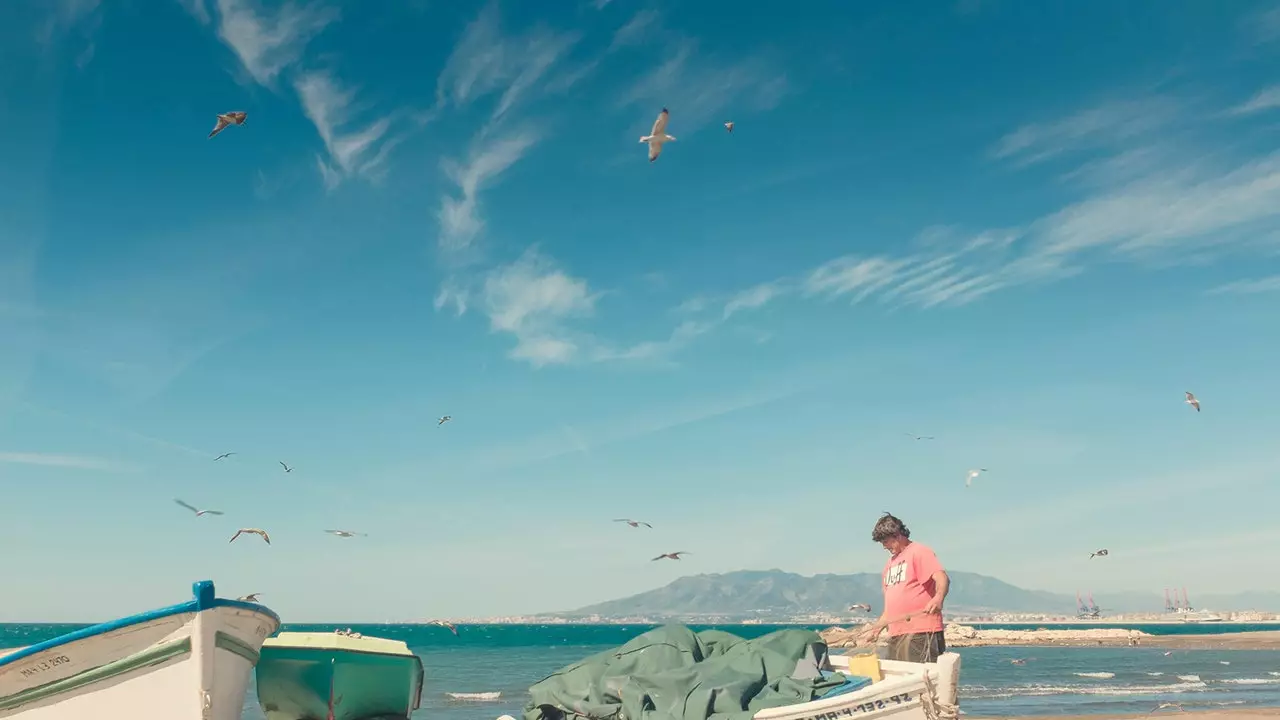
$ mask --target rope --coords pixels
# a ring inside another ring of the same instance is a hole
[[[925,690],[920,696],[921,704],[928,720],[957,720],[959,713],[958,705],[943,702],[938,697],[932,681],[927,671],[923,675]]]

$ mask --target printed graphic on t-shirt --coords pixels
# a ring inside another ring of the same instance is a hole
[[[884,576],[884,585],[887,587],[894,586],[906,582],[906,561],[901,561],[889,567]]]

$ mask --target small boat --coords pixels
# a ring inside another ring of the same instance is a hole
[[[333,632],[283,632],[264,643],[256,672],[258,699],[268,720],[406,720],[420,704],[424,673],[421,660],[401,641],[365,636],[348,631]]]
[[[84,628],[34,645],[0,654],[0,718],[27,720],[84,720],[88,718],[128,718],[132,720],[240,720],[249,679],[264,640],[279,628],[280,617],[260,604],[217,598],[212,581],[194,582],[191,601]]]
[[[877,661],[883,678],[868,684],[860,669],[850,667],[852,658],[856,664],[858,656],[829,655],[833,671],[846,674],[849,678],[845,686],[834,688],[823,697],[809,702],[761,710],[754,715],[754,720],[820,720],[849,717],[901,720],[955,720],[958,716],[958,685],[961,656],[953,651],[940,654],[936,663],[919,663],[883,660]]]

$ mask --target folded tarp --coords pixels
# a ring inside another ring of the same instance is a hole
[[[719,630],[696,632],[683,625],[673,624],[653,629],[612,650],[602,652],[564,668],[532,686],[523,720],[571,720],[576,717],[627,720],[749,720],[758,710],[812,701],[847,682],[843,674],[821,672],[829,668],[826,644],[816,632],[798,629],[781,630],[750,640]]]

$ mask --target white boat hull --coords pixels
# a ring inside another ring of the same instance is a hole
[[[883,719],[904,720],[954,720],[958,715],[958,682],[961,657],[952,651],[941,654],[936,663],[915,663],[881,660],[884,679],[856,691],[810,702],[762,710],[754,715],[755,720],[832,720],[856,716],[861,720]],[[834,671],[847,673],[849,665],[848,656],[833,654],[830,658]]]
[[[264,640],[279,628],[279,617],[261,605],[215,598],[212,582],[195,583],[195,599],[186,603],[94,626],[0,656],[0,718],[31,720],[240,720],[248,683]]]

